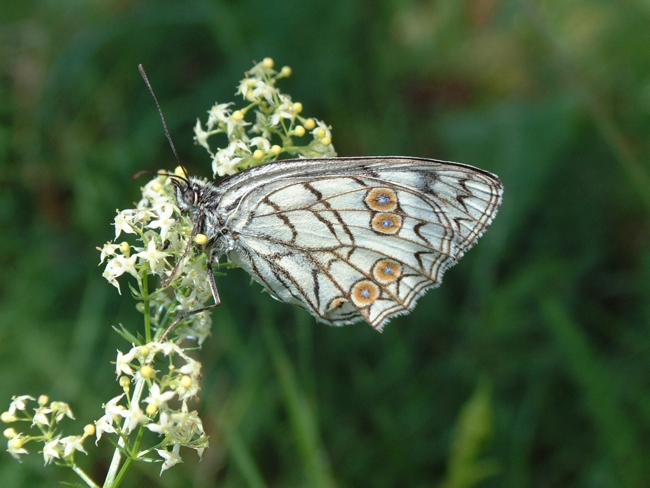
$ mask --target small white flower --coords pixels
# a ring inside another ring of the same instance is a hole
[[[203,130],[200,120],[197,117],[197,121],[194,130],[195,135],[194,139],[197,143],[203,147],[211,153],[210,147],[207,141],[208,137],[212,134]]]
[[[21,396],[13,396],[8,411],[12,415],[10,416],[15,416],[16,411],[21,410],[21,411],[26,409],[26,401],[29,400],[35,401],[35,398],[29,395],[23,395]]]
[[[249,101],[254,101],[253,91],[257,88],[257,86],[260,81],[259,79],[246,77],[240,81],[240,83],[237,89],[236,94],[242,94],[243,98]]]
[[[40,407],[35,409],[35,413],[32,422],[32,426],[37,425],[46,426],[50,426],[50,420],[48,415],[52,412],[52,409],[48,407]]]
[[[108,242],[101,248],[100,261],[101,265],[108,256],[112,256],[116,254],[115,251],[121,246],[118,244],[116,244]]]
[[[156,250],[156,244],[152,238],[148,243],[147,249],[140,252],[135,255],[140,258],[144,261],[147,261],[152,272],[152,273],[156,273],[160,266],[161,261],[170,254]]]
[[[205,434],[201,420],[196,411],[188,412],[187,404],[183,401],[182,411],[176,411],[171,414],[172,420],[176,425],[174,432],[178,439],[179,439],[186,443],[191,441],[195,438],[204,436]]]
[[[116,287],[121,295],[121,290],[116,278],[127,272],[137,279],[138,277],[137,271],[135,268],[136,255],[134,255],[127,257],[123,255],[117,255],[108,261],[105,269],[102,275],[108,281]]]
[[[163,342],[152,342],[147,345],[155,352],[162,352],[164,356],[168,356],[174,354],[182,354],[182,350],[178,345],[174,343],[169,341]]]
[[[101,437],[105,433],[117,433],[113,425],[113,421],[112,416],[105,414],[93,423],[95,423],[95,431],[96,439],[95,444],[97,445]]]
[[[282,103],[277,106],[271,118],[271,123],[274,127],[279,125],[282,118],[288,119],[292,119],[296,116],[293,110],[293,104],[290,98],[286,95],[280,95]]]
[[[176,220],[170,217],[173,212],[173,207],[168,204],[163,204],[162,207],[166,209],[159,213],[159,218],[150,222],[146,227],[154,229],[159,228],[160,230],[160,236],[163,242],[167,239],[169,233],[171,228],[176,224]],[[167,214],[167,209],[169,210],[169,214]]]
[[[250,144],[251,146],[255,146],[264,151],[267,152],[270,150],[271,145],[268,139],[264,137],[259,137],[259,136],[251,139]]]
[[[198,378],[201,374],[201,363],[189,357],[186,357],[186,364],[180,367],[178,371],[182,374],[188,375],[194,378]]]
[[[160,449],[156,449],[159,455],[165,460],[162,465],[160,475],[164,471],[179,463],[182,463],[182,459],[179,454],[180,448],[180,443],[175,443],[173,447],[171,452],[166,450]]]
[[[176,393],[170,390],[162,393],[158,384],[154,383],[151,388],[148,397],[143,401],[149,404],[154,405],[159,409],[167,407],[167,402],[173,398]]]
[[[142,410],[136,405],[132,405],[131,409],[124,409],[120,411],[120,415],[126,420],[126,424],[124,427],[125,433],[130,433],[139,424],[146,424],[150,422],[150,420]]]
[[[250,151],[242,141],[232,141],[226,148],[220,149],[216,153],[212,163],[213,170],[215,175],[224,176],[234,174],[237,168],[237,164],[243,159],[244,154],[249,155]]]
[[[66,416],[69,418],[74,420],[75,418],[70,407],[67,403],[58,401],[60,402],[52,402],[50,406],[51,406],[55,423],[59,422]]]
[[[233,105],[233,101],[228,103],[216,104],[208,111],[207,130],[212,131],[214,127],[227,122],[230,117],[232,112],[229,107]]]
[[[28,452],[23,446],[26,440],[26,438],[21,434],[18,435],[8,440],[7,447],[7,451],[16,459],[20,461],[20,455],[24,454],[28,454]]]
[[[60,439],[60,444],[64,446],[64,450],[63,457],[67,457],[71,455],[75,451],[79,451],[87,454],[82,444],[83,441],[82,436],[68,436]]]
[[[165,436],[170,433],[174,425],[169,414],[164,410],[160,412],[158,422],[153,422],[146,425],[145,427],[151,431],[160,435]]]
[[[95,444],[97,444],[104,432],[105,433],[116,433],[113,423],[120,417],[120,413],[123,409],[123,407],[117,403],[126,395],[122,394],[108,401],[103,407],[106,413],[95,422],[96,430],[96,440]]]
[[[119,237],[120,233],[123,232],[131,234],[136,233],[132,226],[133,222],[133,210],[127,210],[119,211],[114,221],[115,231],[115,240]]]
[[[134,361],[135,353],[133,349],[129,353],[125,354],[118,350],[117,352],[116,367],[116,375],[119,376],[122,374],[129,376],[133,376],[133,370],[130,366],[130,363]]]
[[[177,310],[182,311],[193,310],[198,308],[196,302],[197,302],[196,295],[196,291],[192,290],[189,296],[184,296],[179,290],[175,290],[175,297],[178,303]]]
[[[43,450],[43,456],[45,461],[45,465],[49,464],[55,459],[60,459],[59,444],[59,439],[58,437],[45,444]]]

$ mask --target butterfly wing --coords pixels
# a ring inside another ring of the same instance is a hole
[[[274,296],[283,301],[303,307],[320,320],[333,325],[345,325],[363,319],[379,330],[391,317],[408,312],[428,288],[439,285],[445,270],[457,262],[466,250],[472,247],[494,218],[500,204],[503,190],[500,180],[493,174],[465,165],[418,158],[383,157],[379,158],[338,158],[279,161],[250,169],[226,180],[219,185],[221,214],[227,217],[226,224],[236,244],[227,257],[246,270]]]

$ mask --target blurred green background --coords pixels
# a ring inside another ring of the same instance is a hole
[[[194,452],[185,451],[184,462],[158,477],[159,465],[137,464],[123,486],[260,487],[650,487],[650,5],[647,1],[553,0],[409,0],[304,2],[300,0],[188,1],[6,1],[0,11],[0,410],[6,409],[13,394],[48,395],[70,403],[78,420],[66,435],[102,415],[101,403],[120,393],[114,373],[115,350],[129,347],[110,328],[120,322],[132,331],[142,329],[133,301],[102,279],[97,247],[113,237],[114,209],[130,207],[145,180],[130,181],[133,172],[176,166],[153,103],[136,69],[143,62],[184,162],[193,174],[211,175],[206,153],[192,144],[192,126],[216,102],[231,102],[242,73],[267,55],[294,70],[279,86],[306,107],[304,113],[333,125],[333,142],[340,155],[407,155],[459,161],[498,173],[505,184],[505,200],[494,225],[459,265],[448,272],[442,287],[426,295],[410,315],[393,320],[380,335],[365,324],[332,329],[316,322],[304,312],[272,300],[239,269],[217,278],[224,305],[213,312],[214,335],[197,354],[204,366],[204,389],[199,406],[212,445],[199,464]],[[35,443],[21,465],[4,452],[0,460],[0,486],[54,486],[59,480],[78,481],[69,470],[44,466]],[[90,439],[85,441],[93,457],[77,456],[82,466],[101,480],[112,447],[102,440],[99,457]]]

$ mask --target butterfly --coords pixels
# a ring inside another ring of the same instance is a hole
[[[347,158],[296,159],[272,162],[242,171],[215,184],[195,177],[173,177],[178,208],[193,220],[193,236],[203,234],[206,238],[202,247],[208,258],[208,275],[215,304],[206,308],[218,307],[220,300],[211,268],[223,255],[247,272],[278,300],[304,308],[319,321],[338,326],[364,320],[380,332],[390,318],[409,312],[428,289],[439,285],[446,270],[455,264],[477,241],[494,219],[502,200],[503,186],[497,175],[463,164],[411,157],[355,157]]]

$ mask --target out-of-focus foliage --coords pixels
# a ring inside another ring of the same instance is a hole
[[[120,393],[110,364],[116,348],[126,348],[110,327],[140,320],[131,300],[102,280],[95,247],[112,238],[113,212],[137,199],[139,182],[128,179],[137,170],[175,167],[155,107],[135,67],[144,63],[182,158],[193,174],[210,175],[206,153],[192,144],[192,126],[215,101],[230,102],[242,72],[267,55],[294,70],[281,88],[333,127],[333,141],[340,155],[408,155],[460,161],[498,173],[505,184],[502,212],[479,244],[411,314],[390,323],[382,335],[363,324],[337,329],[317,324],[303,312],[273,301],[239,269],[217,278],[224,304],[213,313],[214,335],[198,354],[207,373],[200,408],[212,444],[199,464],[191,454],[159,479],[159,466],[140,465],[123,486],[371,486],[602,487],[645,487],[650,477],[650,83],[650,4],[638,1],[438,0],[304,2],[299,0],[187,1],[5,1],[0,11],[0,405],[7,405],[12,394],[46,394],[70,403],[81,425],[102,415],[100,403]],[[43,466],[36,454],[18,465],[6,453],[0,460],[0,486],[51,486],[58,480],[75,481],[70,472]],[[99,479],[107,464],[80,459]]]

